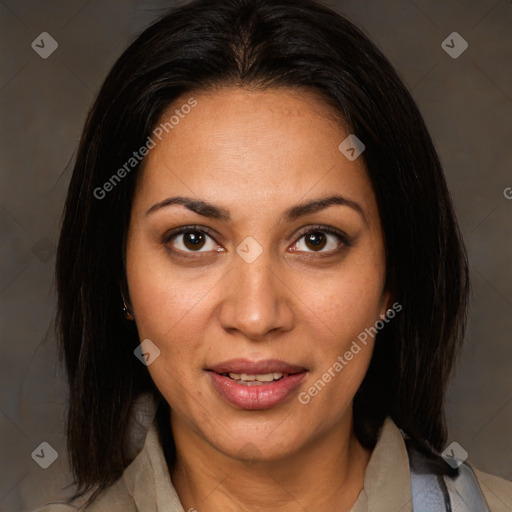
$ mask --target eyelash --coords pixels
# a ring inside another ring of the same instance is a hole
[[[326,252],[306,251],[305,252],[310,255],[316,254],[320,256],[328,256],[339,253],[344,247],[351,247],[353,242],[352,238],[342,231],[331,227],[319,225],[313,225],[300,232],[294,243],[294,246],[298,242],[305,236],[311,233],[326,233],[331,234],[337,237],[342,245],[334,249]],[[190,226],[185,226],[164,235],[162,242],[166,245],[179,235],[191,232],[195,232],[207,235],[208,236],[217,243],[214,233],[207,228],[192,225]],[[177,250],[169,249],[173,252],[185,257],[197,257],[192,255],[207,251],[189,251],[185,252],[180,250],[176,251]],[[300,253],[305,251],[296,251]]]

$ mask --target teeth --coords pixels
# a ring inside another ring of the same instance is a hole
[[[234,380],[240,380],[246,382],[250,385],[252,383],[256,384],[255,380],[256,382],[269,382],[280,379],[285,376],[288,376],[288,374],[277,372],[272,373],[263,374],[255,375],[250,375],[242,373],[242,374],[233,373],[229,373],[229,377]]]

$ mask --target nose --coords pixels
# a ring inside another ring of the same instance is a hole
[[[237,258],[224,283],[223,295],[220,312],[220,322],[225,331],[231,333],[240,333],[250,340],[267,340],[270,333],[285,332],[292,329],[294,319],[292,307],[293,294],[283,281],[271,267],[270,261],[262,254],[257,260],[251,263],[246,263],[242,258]]]

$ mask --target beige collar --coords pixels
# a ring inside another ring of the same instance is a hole
[[[148,429],[146,440],[142,452],[137,456],[123,473],[123,479],[128,490],[132,496],[138,510],[161,512],[184,512],[178,496],[171,481],[167,465],[159,438],[157,427],[154,421]]]
[[[365,512],[376,510],[380,512],[412,512],[412,500],[408,457],[404,441],[398,428],[391,419],[386,418],[377,445],[373,451],[365,473],[364,486],[351,512]],[[185,512],[170,478],[168,468],[160,442],[156,422],[152,421],[149,425],[143,448],[123,473],[124,484],[134,500],[138,510],[148,510],[159,512]]]
[[[412,497],[409,466],[409,460],[404,440],[399,429],[389,416],[384,422],[377,445],[373,451],[365,472],[364,487],[351,511],[352,512],[364,512],[377,510],[381,512],[412,512]]]

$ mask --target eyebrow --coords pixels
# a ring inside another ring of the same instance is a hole
[[[355,201],[339,195],[333,195],[326,197],[320,198],[296,205],[286,210],[283,215],[283,220],[287,222],[295,220],[308,214],[320,211],[334,205],[347,206],[359,213],[365,223],[368,224],[368,220],[362,207]],[[146,216],[172,205],[181,205],[196,213],[205,217],[228,222],[232,221],[229,211],[206,201],[193,199],[189,197],[179,196],[166,198],[162,201],[155,204],[146,211]]]

